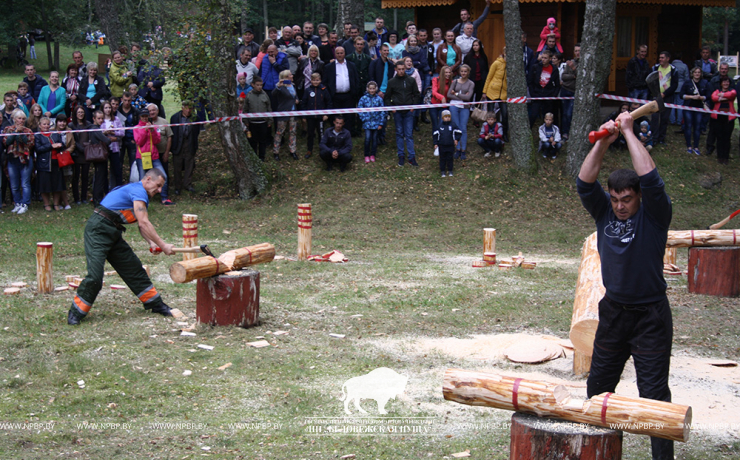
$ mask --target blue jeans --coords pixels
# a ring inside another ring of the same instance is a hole
[[[130,183],[137,182],[143,179],[144,173],[142,161],[141,159],[135,159],[134,163],[131,166],[129,181]]]
[[[394,117],[396,133],[396,138],[398,157],[403,159],[404,155],[404,143],[408,153],[408,160],[415,158],[415,154],[413,134],[413,122],[414,114],[407,110],[403,111],[397,111],[394,113]]]
[[[169,175],[168,162],[162,162],[161,160],[157,160],[160,164],[160,169],[165,172],[165,183],[162,188],[161,195],[162,200],[168,199],[169,183]]]
[[[467,139],[467,125],[470,114],[470,109],[466,106],[461,107],[451,106],[449,109],[451,113],[453,123],[462,131],[461,139],[459,141],[456,150],[461,151],[466,151]]]
[[[671,124],[676,124],[681,125],[683,121],[683,109],[672,109],[669,120]],[[684,105],[684,101],[682,96],[675,93],[674,104],[679,105]]]
[[[686,146],[697,148],[699,147],[699,141],[701,133],[701,123],[704,113],[687,110],[682,113],[683,115],[685,124],[684,129],[684,134],[686,142]],[[692,134],[693,136],[693,146],[692,143]]]
[[[364,154],[365,157],[375,156],[377,152],[377,142],[379,129],[365,129]]]
[[[630,89],[628,95],[630,98],[634,98],[638,99],[647,100],[649,99],[649,90],[646,88],[642,89]]]
[[[569,134],[570,127],[572,119],[574,103],[574,100],[562,100],[561,103],[562,110],[561,131],[562,134]],[[560,95],[562,97],[573,97],[574,93],[565,89],[561,88]]]
[[[30,205],[31,197],[31,178],[33,171],[33,159],[29,157],[28,161],[25,165],[20,163],[19,159],[9,155],[8,160],[8,167],[9,179],[14,203],[21,204]]]

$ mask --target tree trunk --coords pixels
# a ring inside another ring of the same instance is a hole
[[[59,70],[60,68],[60,45],[59,40],[54,40],[54,67],[52,68]]]
[[[598,128],[601,124],[600,109],[600,98],[593,97],[595,93],[601,93],[605,87],[610,72],[614,33],[616,0],[587,0],[581,45],[581,56],[577,70],[574,110],[571,133],[568,143],[568,154],[566,164],[568,173],[574,178],[578,175],[582,163],[591,148],[588,138],[588,133]]]
[[[111,51],[116,50],[123,42],[120,35],[124,32],[120,20],[116,2],[105,0],[94,0],[95,12],[100,23],[101,28],[106,36],[106,41]]]
[[[507,62],[507,93],[509,98],[526,96],[526,75],[523,60],[523,48],[521,44],[521,20],[518,0],[504,0],[504,16]],[[526,104],[514,104],[508,103],[509,129],[509,143],[516,167],[525,170],[532,172],[536,171],[537,165],[533,153],[532,134],[530,129]]]
[[[243,130],[243,124],[241,119],[217,124],[225,156],[235,176],[238,195],[243,199],[250,199],[266,189],[266,180],[262,167],[262,162],[252,149]],[[230,36],[233,25],[230,15],[230,8],[228,0],[218,0],[220,8],[219,23],[221,33],[213,37],[215,57],[219,63],[219,67],[224,70],[211,88],[210,99],[215,117],[228,116],[234,116],[238,115],[236,95],[236,70],[234,64]]]
[[[343,33],[343,25],[348,22],[358,26],[362,31],[364,28],[364,2],[351,0],[339,0],[336,23],[336,29],[340,34]]]
[[[41,12],[42,18],[42,23],[47,51],[47,57],[50,71],[57,68],[53,66],[51,43],[51,33],[48,26],[48,18],[45,6],[43,0],[41,0],[40,5]]]

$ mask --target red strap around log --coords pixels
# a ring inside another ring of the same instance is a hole
[[[694,232],[695,231],[691,230],[691,246],[694,246]]]
[[[253,263],[252,262],[252,254],[251,250],[247,249],[249,248],[243,248],[246,249],[249,255],[249,264]]]
[[[733,245],[736,245],[736,231],[737,230],[733,229]]]
[[[302,229],[312,229],[312,226],[310,225],[303,225],[299,224],[298,227]]]
[[[520,383],[522,380],[522,378],[517,378],[514,383],[513,388],[513,392],[512,401],[515,412],[519,410],[518,399],[518,391]]]
[[[220,264],[218,259],[215,257],[213,257],[213,258],[216,263],[216,274],[218,275],[220,272],[219,268]]]
[[[197,224],[198,222],[198,220],[183,220],[182,223],[185,224]]]
[[[603,425],[606,425],[606,420],[607,404],[609,397],[614,393],[607,393],[604,398],[602,404],[601,417],[601,421]]]
[[[184,234],[183,237],[185,239],[193,238],[197,238],[198,237],[197,233],[193,235],[188,235]]]

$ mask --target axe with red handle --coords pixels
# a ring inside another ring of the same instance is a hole
[[[740,214],[740,210],[737,210],[723,220],[708,227],[708,229],[714,230],[722,227],[725,225],[732,219],[739,214]]]
[[[665,105],[660,90],[660,83],[659,81],[660,75],[658,71],[654,71],[648,75],[645,81],[652,95],[656,99],[648,103],[631,112],[631,115],[634,121],[639,118],[665,109]],[[601,139],[612,134],[605,128],[598,131],[593,131],[589,133],[589,142],[592,144]],[[619,122],[615,124],[617,129],[619,129]]]

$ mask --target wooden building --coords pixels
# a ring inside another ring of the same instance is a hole
[[[648,62],[657,63],[658,53],[666,49],[674,56],[681,55],[683,61],[690,66],[697,57],[701,45],[702,7],[735,7],[735,0],[617,0],[614,43],[612,53],[612,70],[608,84],[608,91],[626,95],[625,72],[627,62],[634,56],[637,45],[648,44]],[[520,0],[521,26],[528,36],[528,45],[536,50],[540,40],[539,34],[550,16],[555,18],[561,35],[561,41],[566,59],[571,57],[574,44],[580,41],[584,22],[585,0]],[[485,0],[382,0],[382,8],[414,8],[417,26],[428,30],[430,37],[432,28],[439,27],[444,31],[450,29],[460,22],[460,11],[463,7],[469,10],[473,19],[478,18],[485,7]],[[489,17],[479,26],[478,33],[490,62],[500,54],[505,44],[502,0],[492,0]]]

